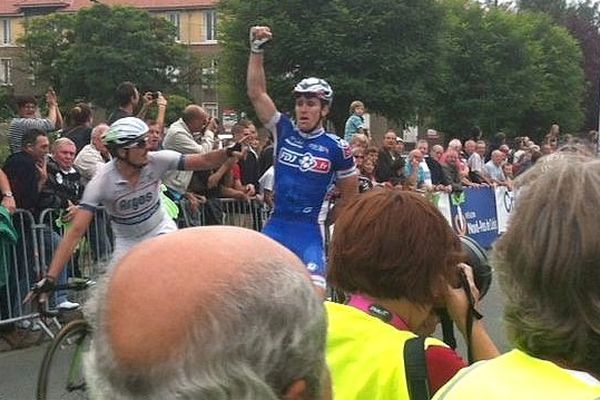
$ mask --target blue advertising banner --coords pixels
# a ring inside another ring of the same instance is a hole
[[[485,248],[489,248],[498,237],[498,222],[494,189],[490,187],[482,187],[480,188],[467,188],[460,194],[453,193],[450,197],[452,225],[456,233],[468,236],[472,238]]]

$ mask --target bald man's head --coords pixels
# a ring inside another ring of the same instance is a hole
[[[186,123],[191,133],[203,131],[206,126],[208,122],[208,115],[204,109],[197,105],[193,104],[187,106],[184,110],[182,119]]]
[[[96,339],[89,357],[88,369],[91,381],[97,383],[96,388],[111,388],[99,398],[155,399],[172,397],[173,393],[197,394],[223,389],[244,391],[257,378],[275,393],[282,393],[296,379],[303,378],[314,395],[321,390],[321,375],[324,367],[325,323],[323,307],[311,284],[304,265],[295,255],[274,241],[256,232],[239,228],[221,226],[186,229],[144,242],[123,258],[99,293],[92,313]],[[186,393],[180,386],[181,374],[195,382]],[[258,386],[249,388],[257,391],[255,398],[267,398]],[[251,370],[253,377],[245,376]]]

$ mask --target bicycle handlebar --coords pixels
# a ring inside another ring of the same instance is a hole
[[[86,278],[72,278],[71,281],[65,284],[56,284],[49,288],[39,287],[37,285],[33,285],[30,289],[33,295],[38,295],[44,293],[49,293],[60,290],[71,290],[80,291],[85,290],[90,287],[96,284],[96,282],[90,279]]]

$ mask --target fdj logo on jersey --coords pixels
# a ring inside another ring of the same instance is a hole
[[[278,158],[280,163],[299,169],[303,172],[309,171],[319,173],[329,173],[331,166],[330,160],[324,158],[316,157],[309,153],[300,154],[285,148],[282,148]]]
[[[128,199],[124,199],[118,202],[121,211],[126,211],[131,210],[135,211],[141,206],[148,203],[152,200],[153,196],[152,192],[148,192],[148,193]]]

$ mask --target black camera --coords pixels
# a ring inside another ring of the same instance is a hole
[[[490,288],[492,281],[492,269],[489,263],[488,256],[486,250],[473,239],[466,236],[459,236],[462,249],[466,256],[465,262],[472,268],[474,283],[479,291],[479,299],[483,298]],[[472,319],[483,317],[472,307],[478,299],[474,299],[465,275],[461,269],[460,278],[460,282],[461,286],[465,291],[469,299],[470,307],[467,317],[467,345],[469,362],[473,361],[472,351],[470,342]],[[445,308],[437,310],[439,315],[442,328],[443,341],[455,350],[457,345],[454,330],[453,322]]]
[[[156,91],[149,93],[151,94],[151,98],[153,99],[157,99],[159,96],[160,92]]]
[[[486,250],[482,247],[474,240],[467,236],[459,236],[463,251],[467,256],[466,263],[472,268],[475,285],[479,291],[480,294],[480,298],[483,298],[490,288],[492,281],[492,269],[489,263],[488,256]]]

